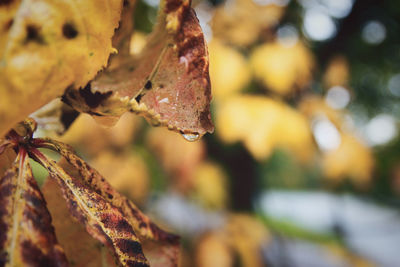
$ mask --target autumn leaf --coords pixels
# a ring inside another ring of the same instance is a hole
[[[63,250],[58,243],[51,222],[51,217],[46,207],[46,203],[33,176],[30,168],[26,151],[21,147],[18,157],[10,170],[7,171],[0,181],[0,266],[68,266]]]
[[[114,262],[114,258],[100,242],[90,236],[86,231],[84,225],[78,223],[71,217],[60,188],[55,180],[51,178],[47,178],[41,189],[41,190],[48,204],[48,208],[53,219],[52,222],[55,228],[57,238],[64,249],[68,260],[73,267],[90,267],[107,266],[109,267],[116,266]]]
[[[84,86],[95,77],[98,71],[106,66],[110,53],[116,50],[112,48],[111,39],[118,24],[121,14],[122,0],[92,0],[74,1],[27,0],[23,1],[2,1],[0,8],[0,87],[1,94],[0,103],[0,136],[4,135],[12,126],[40,107],[63,93],[66,88],[79,88]]]
[[[164,251],[163,253],[172,266],[177,266],[179,246],[179,238],[172,234],[166,232],[161,229],[155,224],[144,214],[137,208],[135,204],[117,191],[94,169],[83,160],[74,154],[70,147],[60,142],[48,139],[34,139],[35,146],[51,149],[59,153],[73,166],[78,170],[83,182],[85,186],[91,189],[102,197],[101,199],[105,199],[115,207],[117,207],[119,211],[139,235],[143,239],[158,241],[159,247],[154,246],[154,249]],[[61,168],[60,172],[64,172]]]
[[[129,111],[143,115],[147,119],[154,125],[161,125],[173,130],[186,134],[188,139],[196,139],[206,133],[213,131],[209,108],[211,99],[210,82],[208,70],[208,55],[205,40],[194,12],[190,7],[190,1],[180,0],[165,0],[161,2],[158,22],[153,32],[149,37],[146,46],[138,56],[133,56],[125,63],[112,70],[101,73],[94,81],[80,91],[68,90],[64,96],[64,101],[80,111],[99,116],[109,116],[117,118],[125,112]]]
[[[302,42],[298,41],[293,45],[287,46],[277,41],[275,42],[262,44],[254,49],[251,54],[250,61],[255,76],[268,89],[282,96],[287,96],[296,91],[300,91],[306,89],[310,82],[312,77],[312,71],[315,64],[311,52]]]
[[[231,97],[220,103],[217,107],[216,123],[219,129],[218,134],[222,141],[229,143],[241,141],[255,159],[260,160],[264,160],[268,158],[276,148],[282,148],[287,150],[292,153],[300,161],[307,162],[312,158],[314,151],[312,136],[307,119],[304,115],[283,102],[270,98],[262,96],[246,95],[239,95]]]
[[[63,192],[63,196],[67,200],[68,208],[73,216],[86,226],[86,229],[92,236],[111,248],[120,266],[149,266],[147,261],[143,253],[140,242],[130,224],[119,210],[94,191],[88,188],[82,184],[75,178],[66,173],[62,168],[35,148],[31,148],[30,153],[33,158],[48,169],[50,176],[56,179]]]

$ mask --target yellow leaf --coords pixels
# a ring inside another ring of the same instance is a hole
[[[240,257],[241,261],[241,266],[246,267],[260,267],[264,266],[263,259],[261,251],[261,247],[263,244],[265,245],[269,242],[270,236],[269,232],[263,223],[258,220],[250,215],[240,214],[230,215],[226,228],[226,233],[228,240],[229,244],[236,250]]]
[[[221,166],[213,162],[205,161],[198,165],[194,173],[194,176],[192,180],[193,185],[193,189],[191,191],[192,196],[205,207],[213,209],[223,209],[227,207],[229,195],[229,189],[228,184],[227,177]]]
[[[285,10],[285,8],[273,4],[261,5],[256,4],[255,1],[247,0],[238,0],[234,1],[226,1],[226,3],[217,8],[214,15],[211,23],[214,36],[222,40],[241,46],[248,46],[257,40],[263,32],[278,24]]]
[[[234,266],[234,256],[233,251],[228,244],[226,239],[223,234],[216,232],[212,232],[203,236],[198,242],[196,249],[196,263],[198,267],[230,267]]]
[[[79,88],[85,86],[97,73],[101,69],[106,66],[109,55],[113,50],[111,40],[120,18],[122,4],[122,0],[102,0],[98,1],[90,0],[76,1],[26,0],[21,2],[15,1],[0,6],[0,14],[7,12],[14,15],[12,22],[8,21],[3,22],[3,16],[1,16],[1,23],[11,23],[6,32],[1,33],[0,46],[0,120],[1,124],[0,136],[4,135],[12,126],[32,112],[56,97],[62,94],[67,87]]]
[[[217,134],[224,142],[231,143],[238,141],[242,141],[251,154],[258,160],[262,160],[268,158],[274,149],[280,147],[288,150],[293,153],[298,159],[306,161],[312,156],[314,147],[311,134],[307,120],[303,115],[281,102],[262,96],[252,96],[241,95],[229,98],[217,105],[216,116]]]
[[[238,51],[233,48],[223,44],[219,40],[215,39],[209,44],[210,66],[210,76],[213,88],[213,97],[217,99],[225,97],[239,92],[250,80],[250,70],[245,58]]]
[[[255,77],[263,83],[266,88],[280,95],[285,96],[297,90],[303,90],[309,83],[312,77],[312,70],[314,65],[314,61],[311,53],[305,45],[299,41],[294,46],[286,46],[278,42],[268,43],[256,47],[252,52],[250,61]]]
[[[372,172],[374,165],[374,158],[370,149],[357,138],[349,134],[341,134],[341,145],[336,149],[325,153],[322,158],[323,170],[326,177],[334,182],[342,181],[345,178],[349,178],[357,185],[361,187],[367,186],[372,176]]]

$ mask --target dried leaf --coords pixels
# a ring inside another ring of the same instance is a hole
[[[35,148],[30,148],[30,155],[37,161],[48,169],[50,176],[56,179],[62,189],[64,198],[67,200],[68,208],[73,216],[86,226],[86,229],[92,236],[111,248],[120,266],[150,266],[143,254],[141,245],[133,230],[131,225],[120,211],[99,194],[80,183],[80,181],[66,173],[62,168]]]
[[[116,266],[114,262],[114,257],[109,253],[107,251],[100,242],[90,236],[86,231],[84,226],[78,223],[71,217],[67,207],[60,188],[54,179],[48,178],[40,189],[48,203],[48,208],[53,219],[53,224],[55,228],[57,237],[60,243],[63,247],[68,260],[73,267],[91,267],[106,266],[111,267]]]
[[[68,266],[63,250],[57,241],[51,221],[50,215],[46,207],[46,203],[32,174],[25,149],[20,148],[20,153],[12,168],[7,171],[0,181],[0,266]]]
[[[149,38],[146,47],[138,57],[131,57],[128,63],[124,64],[114,70],[102,72],[90,85],[79,91],[68,90],[63,99],[79,111],[99,116],[104,115],[118,117],[126,111],[134,112],[142,115],[148,119],[152,124],[166,126],[171,130],[198,135],[202,135],[213,130],[209,108],[211,97],[210,83],[208,69],[208,55],[205,41],[198,21],[194,12],[190,7],[190,1],[180,0],[164,0],[161,4],[161,10],[158,23],[154,31]]]
[[[89,166],[86,162],[74,154],[71,148],[64,144],[51,139],[35,139],[34,141],[37,146],[54,150],[61,154],[66,160],[78,170],[85,184],[106,199],[113,205],[119,209],[124,216],[134,228],[141,238],[157,241],[160,247],[155,247],[153,248],[161,251],[166,250],[163,253],[171,264],[170,266],[177,266],[179,246],[179,238],[172,234],[166,232],[161,229],[155,224],[144,214],[137,208],[135,204],[117,191],[94,169]]]
[[[76,1],[26,0],[24,1],[3,1],[0,7],[0,90],[2,94],[0,101],[0,136],[4,135],[12,126],[40,107],[61,94],[68,87],[80,88],[92,80],[100,69],[106,66],[110,52],[114,51],[111,45],[111,39],[118,24],[121,14],[122,0],[90,0]]]

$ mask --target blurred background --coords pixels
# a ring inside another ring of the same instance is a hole
[[[215,132],[196,142],[188,142],[178,134],[159,128],[153,128],[140,118],[126,113],[114,129],[102,129],[87,115],[81,115],[61,140],[72,145],[117,188],[131,198],[160,224],[181,236],[183,244],[181,262],[183,267],[247,267],[270,266],[287,267],[400,266],[400,139],[398,133],[400,109],[400,6],[397,1],[362,0],[194,0],[193,4],[208,42],[213,97],[212,110]],[[131,54],[139,53],[156,19],[159,0],[139,0],[134,18],[136,30],[131,42]],[[43,170],[35,167],[35,172],[45,174]]]

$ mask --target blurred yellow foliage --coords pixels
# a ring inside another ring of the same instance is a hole
[[[329,179],[336,182],[348,177],[358,186],[363,186],[367,185],[371,178],[372,172],[374,165],[374,158],[371,150],[358,139],[356,137],[349,134],[341,134],[341,144],[337,149],[326,152],[323,156],[322,161],[324,174]]]
[[[149,147],[155,154],[168,174],[174,179],[175,185],[179,190],[186,191],[190,188],[194,171],[197,165],[201,162],[205,155],[205,145],[203,139],[195,142],[188,142],[183,137],[176,133],[163,128],[151,128],[147,134],[147,138],[146,142]]]
[[[194,173],[192,194],[196,200],[206,207],[212,209],[223,209],[227,207],[229,192],[227,177],[225,173],[221,167],[217,163],[205,161],[198,165]]]
[[[282,102],[261,96],[240,95],[230,98],[218,105],[216,115],[216,132],[224,142],[231,143],[238,141],[242,141],[251,154],[258,160],[262,160],[268,158],[274,149],[278,147],[286,149],[293,153],[298,159],[306,161],[312,156],[314,148],[311,134],[307,120],[303,115]]]
[[[211,22],[214,36],[240,46],[246,46],[251,44],[259,38],[262,32],[277,24],[284,13],[285,8],[275,5],[259,5],[250,0],[230,0],[216,9],[214,16]]]
[[[346,58],[344,56],[338,55],[331,59],[327,67],[323,78],[324,86],[328,89],[333,86],[339,85],[344,86],[348,85],[349,75],[349,65]]]
[[[298,106],[298,110],[302,113],[312,122],[314,118],[321,116],[327,117],[338,129],[341,129],[343,124],[344,119],[344,115],[341,111],[331,108],[322,97],[314,95],[303,98]]]
[[[218,99],[225,97],[240,91],[250,80],[250,70],[245,58],[242,54],[230,46],[224,45],[221,41],[214,39],[209,45],[210,67],[210,78],[211,78],[213,98]]]
[[[270,235],[268,230],[264,224],[252,216],[243,214],[233,214],[228,217],[227,222],[222,228],[204,235],[198,242],[196,250],[196,262],[198,267],[226,267],[232,267],[238,265],[244,267],[260,267],[264,266],[261,248],[262,245],[267,245],[270,239]]]
[[[350,177],[357,185],[362,186],[367,184],[371,178],[372,171],[374,164],[374,158],[371,150],[356,137],[352,129],[346,125],[343,112],[333,109],[327,105],[323,98],[315,96],[311,96],[302,100],[299,106],[299,110],[309,119],[310,124],[317,118],[326,118],[335,125],[340,135],[341,141],[340,145],[335,149],[322,152],[322,166],[325,177],[332,181],[339,182],[346,178]]]
[[[241,266],[246,267],[260,267],[264,266],[261,251],[261,245],[265,245],[269,242],[270,236],[269,232],[264,224],[255,218],[249,215],[241,214],[237,214],[231,216],[228,221],[227,228],[227,237],[230,244],[239,255],[241,260]]]
[[[302,43],[299,40],[294,46],[285,46],[278,42],[268,43],[258,46],[252,52],[250,61],[255,77],[262,82],[270,90],[280,95],[286,96],[297,89],[304,89],[309,83],[312,77],[312,70],[314,66],[314,60],[312,55],[308,48]]]
[[[81,114],[71,126],[64,136],[58,139],[75,147],[82,149],[87,153],[92,155],[96,154],[109,147],[115,147],[122,148],[130,144],[141,124],[142,119],[136,115],[129,113],[124,113],[116,125],[111,128],[105,128],[99,124],[89,115],[85,114]]]
[[[104,151],[94,158],[91,163],[95,169],[96,169],[109,181],[111,185],[131,199],[136,203],[140,204],[144,203],[148,195],[150,185],[149,174],[146,164],[143,159],[143,158],[138,155],[131,152],[119,153],[113,153],[109,151]]]
[[[233,252],[226,242],[225,238],[223,233],[216,232],[212,232],[207,234],[200,239],[196,248],[195,257],[197,267],[232,267],[234,262]]]

